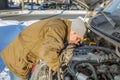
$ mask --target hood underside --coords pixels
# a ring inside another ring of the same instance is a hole
[[[78,4],[90,10],[93,10],[96,6],[100,4],[104,1],[106,0],[75,0]]]

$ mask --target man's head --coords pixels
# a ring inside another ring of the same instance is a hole
[[[72,20],[71,28],[70,37],[70,43],[72,43],[76,44],[82,40],[83,40],[84,36],[86,32],[86,28],[84,22],[79,18]]]

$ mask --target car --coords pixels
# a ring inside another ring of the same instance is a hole
[[[41,6],[40,4],[30,3],[26,3],[28,4],[25,4],[24,8],[26,9],[33,10],[39,10]]]
[[[41,3],[40,6],[41,4],[40,8],[43,10],[49,8],[49,7],[48,3]]]
[[[20,5],[18,4],[9,4],[9,9],[20,9]]]
[[[53,1],[50,1],[46,2],[40,4],[40,6],[41,4],[40,9],[47,9],[56,8],[57,3]]]
[[[52,8],[56,8],[57,3],[53,1],[49,1],[48,4],[49,7]]]

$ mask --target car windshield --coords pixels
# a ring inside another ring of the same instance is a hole
[[[116,16],[120,16],[120,0],[113,0],[113,2],[112,0],[110,4],[108,8],[107,6],[107,9],[103,10],[106,12],[111,13],[111,14]]]

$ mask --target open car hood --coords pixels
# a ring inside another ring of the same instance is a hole
[[[89,28],[95,33],[103,38],[107,41],[113,44],[116,49],[117,52],[116,52],[120,57],[120,22],[119,24],[120,20],[118,16],[117,15],[117,19],[115,16],[110,17],[112,16],[110,16],[106,13],[101,13],[103,14],[99,14],[92,19],[90,23],[90,27]]]

